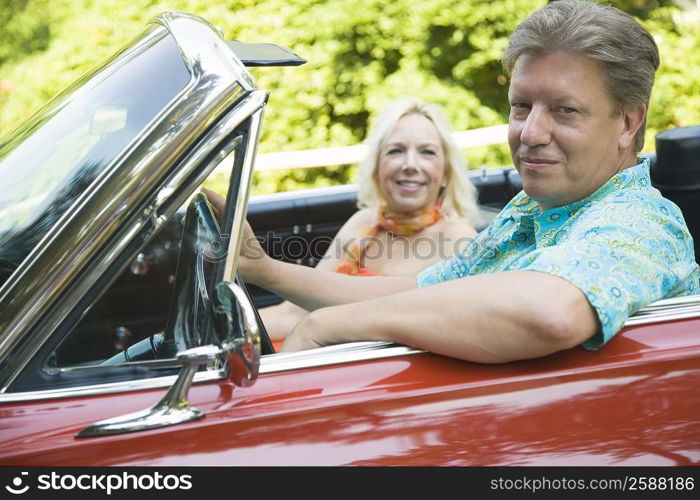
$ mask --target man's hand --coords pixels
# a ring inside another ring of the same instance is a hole
[[[243,224],[243,234],[239,256],[238,270],[245,281],[258,285],[264,285],[267,277],[271,276],[271,267],[275,262],[265,252],[247,220]]]
[[[269,269],[272,259],[265,253],[253,231],[249,223],[245,220],[243,228],[243,235],[240,248],[238,270],[244,280],[254,284],[259,285],[265,276],[269,275]],[[211,204],[217,218],[221,221],[223,215],[225,203],[225,198],[219,194],[206,188],[202,188],[202,191],[206,196]]]
[[[223,215],[225,203],[225,198],[219,194],[209,189],[201,187],[201,191],[205,195],[211,204],[217,218],[221,223]]]
[[[286,338],[279,352],[297,351],[321,347],[328,344],[320,340],[325,332],[332,327],[334,319],[332,314],[326,314],[331,308],[319,309],[309,314],[300,321],[297,324],[292,331]]]

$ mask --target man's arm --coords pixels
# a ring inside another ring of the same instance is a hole
[[[305,309],[311,311],[323,307],[370,299],[416,288],[415,277],[359,277],[339,274],[329,270],[312,268],[273,259],[265,253],[247,220],[243,227],[243,235],[238,265],[238,270],[245,281],[264,288]]]
[[[322,269],[317,269],[275,260],[265,257],[265,264],[253,272],[249,270],[250,260],[241,273],[244,279],[264,288],[309,311],[324,307],[372,299],[416,288],[416,277],[389,277],[381,276],[360,277],[345,275]]]
[[[282,350],[287,351],[345,342],[371,340],[394,342],[453,357],[476,362],[495,363],[538,357],[578,345],[593,335],[598,328],[597,316],[581,291],[564,279],[541,272],[516,271],[462,278],[423,288],[356,303],[319,309],[300,322],[285,342]]]
[[[240,253],[238,270],[245,281],[264,288],[302,308],[310,311],[323,307],[369,299],[416,288],[415,277],[357,277],[338,274],[326,268],[331,266],[323,261],[319,269],[287,263],[270,258],[261,247],[258,240],[247,221],[243,227],[243,235]],[[202,192],[207,196],[220,219],[223,212],[225,198],[217,193],[202,187]],[[352,218],[353,228],[347,229],[347,222],[340,231],[344,233],[355,231],[355,225],[367,224],[361,213]]]

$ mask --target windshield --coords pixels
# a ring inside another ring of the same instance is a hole
[[[182,60],[175,41],[161,27],[152,27],[143,35],[148,42],[129,54],[130,46],[124,52],[128,57],[119,57],[85,77],[67,89],[0,144],[0,264],[5,270],[5,277],[0,272],[0,284],[27,255],[45,234],[88,187],[139,135],[153,119],[189,82],[190,75]]]

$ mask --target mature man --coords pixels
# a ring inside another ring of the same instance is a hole
[[[609,341],[634,311],[660,298],[697,293],[699,275],[691,239],[679,209],[650,186],[648,162],[636,158],[642,146],[647,108],[659,57],[654,39],[635,20],[617,9],[579,0],[561,0],[542,8],[518,26],[504,55],[504,69],[510,77],[509,143],[513,160],[525,188],[460,255],[431,267],[415,278],[375,277],[356,278],[278,262],[247,249],[240,264],[243,277],[313,311],[286,339],[283,350],[295,350],[348,341],[377,340],[395,342],[471,361],[490,363],[537,357],[579,345],[594,349]]]

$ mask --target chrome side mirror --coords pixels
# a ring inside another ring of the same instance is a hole
[[[219,316],[217,326],[219,337],[223,339],[222,346],[223,351],[227,353],[227,361],[228,377],[235,386],[246,387],[252,385],[258,377],[261,352],[261,336],[254,309],[246,294],[236,283],[224,281],[217,284],[215,288],[216,298],[215,313]]]
[[[253,307],[244,291],[237,284],[230,282],[221,282],[216,287],[217,303],[215,309],[218,316],[217,327],[223,340],[221,347],[210,345],[192,348],[178,353],[177,360],[182,365],[182,369],[174,383],[160,402],[148,409],[101,421],[87,427],[79,432],[76,437],[94,437],[140,431],[178,424],[201,418],[205,415],[200,410],[190,407],[187,396],[195,374],[201,365],[211,363],[223,357],[227,365],[227,376],[232,383],[240,388],[252,385],[257,378],[259,371],[261,348],[260,334]]]

